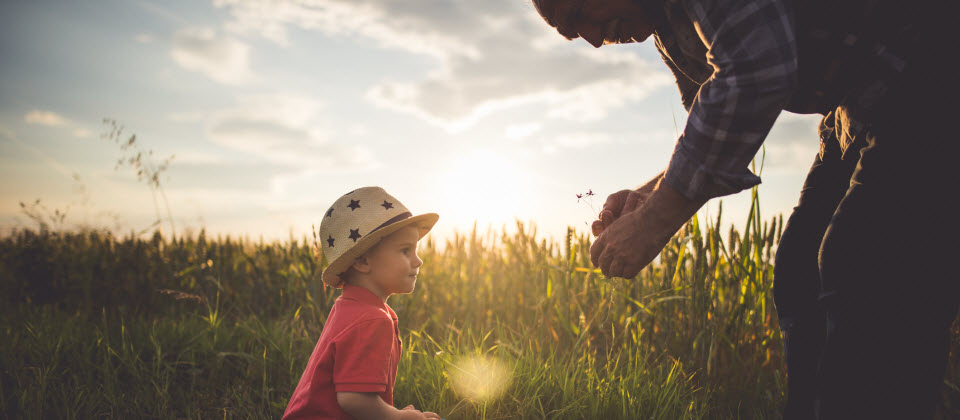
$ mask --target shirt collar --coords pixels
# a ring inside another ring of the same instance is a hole
[[[372,292],[363,287],[346,284],[342,286],[342,291],[341,298],[356,301],[387,310],[393,319],[397,319],[396,315],[391,308],[376,295]]]

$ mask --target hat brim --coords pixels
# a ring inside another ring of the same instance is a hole
[[[432,228],[439,219],[439,215],[435,213],[427,213],[410,217],[380,228],[359,239],[356,244],[334,261],[330,262],[321,275],[321,279],[326,285],[338,288],[342,287],[343,282],[339,275],[344,273],[351,267],[355,260],[368,251],[385,237],[405,227],[413,225],[419,227],[419,239],[423,238]]]

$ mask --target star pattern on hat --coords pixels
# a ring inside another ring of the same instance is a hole
[[[334,243],[335,241],[331,234],[327,236],[329,236],[327,240],[329,248],[330,247],[334,247]]]
[[[381,203],[381,206],[385,208],[385,210],[388,210],[393,208],[393,203],[387,202],[385,199],[382,205]]]
[[[350,229],[350,233],[349,238],[351,239],[356,243],[359,238],[361,238],[361,236],[359,233],[359,228],[355,229]]]
[[[361,207],[360,205],[360,201],[358,200],[350,200],[350,204],[347,207],[351,208],[352,211],[356,210],[356,209]]]
[[[326,214],[325,218],[326,217],[332,217],[332,212],[333,214],[334,209],[335,208],[331,207]]]

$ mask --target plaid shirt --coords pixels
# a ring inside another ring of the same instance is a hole
[[[658,28],[656,39],[658,48],[677,79],[689,115],[664,176],[665,181],[689,199],[706,199],[735,193],[759,184],[760,180],[748,167],[780,113],[784,109],[797,86],[798,75],[797,50],[792,9],[781,0],[725,0],[703,1],[681,0],[682,6],[694,26],[685,30],[674,25],[670,28]],[[676,37],[697,36],[702,40],[707,62],[712,68],[698,68],[683,62],[685,55],[697,54],[696,51],[678,51]]]

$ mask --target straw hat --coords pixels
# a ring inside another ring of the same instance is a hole
[[[350,268],[356,259],[373,247],[384,237],[404,227],[412,225],[419,227],[419,238],[427,234],[440,217],[435,213],[428,213],[415,216],[395,198],[379,187],[363,187],[350,192],[339,198],[325,213],[321,222],[319,231],[322,250],[329,263],[321,275],[324,284],[339,288],[344,284],[340,276]]]

